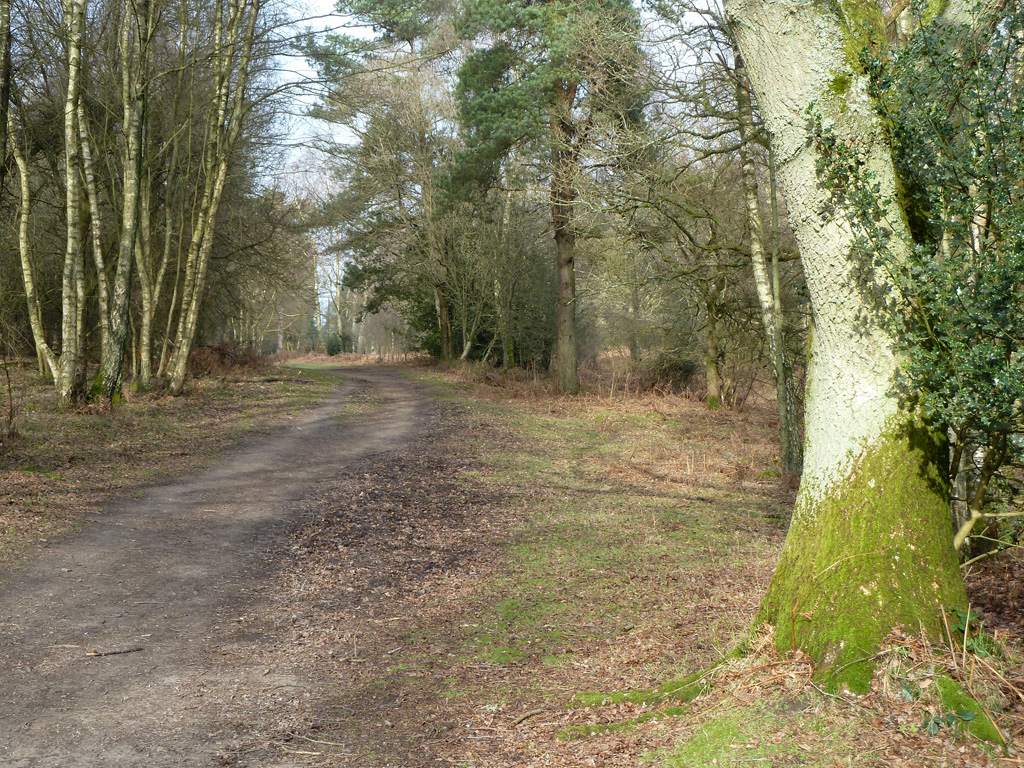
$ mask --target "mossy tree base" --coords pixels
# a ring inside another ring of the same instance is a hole
[[[908,421],[890,429],[864,452],[848,479],[824,492],[802,484],[792,525],[778,565],[759,611],[758,622],[773,625],[779,650],[800,649],[818,663],[817,676],[830,690],[844,689],[857,693],[867,693],[875,668],[873,657],[891,628],[902,625],[911,634],[922,629],[932,638],[941,638],[943,606],[965,608],[966,597],[952,540],[949,512],[949,495],[942,467],[946,450],[945,442],[922,425]]]

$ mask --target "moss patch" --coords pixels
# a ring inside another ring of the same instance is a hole
[[[823,731],[815,742],[823,753],[832,740],[824,734],[829,731],[829,725],[825,717],[812,712],[790,710],[784,701],[772,696],[756,705],[734,709],[712,719],[699,728],[680,746],[650,756],[652,764],[665,768],[702,768],[706,766],[747,765],[836,765],[834,762],[819,762],[803,740],[810,732]]]
[[[930,637],[941,638],[941,606],[965,607],[966,597],[955,553],[950,543],[948,493],[940,467],[946,445],[920,424],[907,423],[893,427],[864,454],[846,482],[816,498],[814,488],[803,488],[780,561],[759,612],[759,619],[774,626],[779,651],[800,648],[819,663],[817,677],[831,690],[844,688],[857,693],[867,693],[874,673],[874,656],[890,628],[901,625],[916,633],[922,627]]]
[[[606,693],[576,693],[570,703],[572,707],[591,707],[625,703],[631,703],[641,705],[653,705],[668,702],[686,703],[711,690],[713,684],[706,678],[723,662],[719,662],[706,669],[682,678],[674,679],[654,688]]]
[[[861,58],[865,50],[876,51],[886,40],[884,16],[879,5],[872,0],[840,0],[844,48],[847,64],[853,73],[863,74],[864,70]]]
[[[959,683],[947,677],[939,677],[934,680],[944,708],[958,715],[964,723],[967,731],[976,738],[995,744],[1006,749],[1006,743],[1002,735],[979,703],[967,693]],[[965,713],[970,713],[971,719],[965,719]]]
[[[627,731],[645,723],[658,721],[670,717],[682,717],[693,713],[688,707],[668,707],[654,712],[647,713],[635,718],[613,723],[573,726],[564,729],[558,733],[558,738],[565,741]]]

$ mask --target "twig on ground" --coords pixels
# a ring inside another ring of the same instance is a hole
[[[311,738],[291,731],[290,735],[295,738],[301,739],[312,743],[347,748],[348,745],[336,742],[325,740]]]
[[[101,657],[138,652],[143,651],[143,647],[131,647],[131,648],[103,651],[94,651],[88,652],[84,655],[91,657]]]
[[[879,713],[874,710],[848,698],[840,695],[830,693],[822,689],[813,682],[809,682],[809,685],[821,694],[827,697],[839,700],[849,705],[877,715]]]
[[[523,714],[517,718],[513,722],[513,726],[517,726],[526,720],[537,715],[541,714],[546,710],[542,709],[535,709]]]

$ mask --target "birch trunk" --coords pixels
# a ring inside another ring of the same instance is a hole
[[[174,283],[170,300],[167,306],[167,314],[157,367],[157,377],[162,380],[166,378],[167,368],[170,363],[171,343],[182,275],[182,244],[184,237],[184,214],[178,212],[178,197],[179,153],[183,140],[181,131],[175,131],[171,139],[170,159],[163,185],[165,191],[163,203],[163,238],[160,264],[155,282],[151,290],[153,300],[148,322],[150,326],[155,320],[155,314],[166,271],[170,264],[172,245],[175,253]],[[176,85],[175,94],[184,94],[189,11],[187,2],[183,0],[179,6],[178,24],[179,28]],[[191,120],[184,141],[186,146],[191,142]],[[174,115],[179,114],[179,103],[177,98],[173,105]],[[151,382],[147,379],[141,383],[148,387]],[[176,214],[181,220],[176,222]],[[143,321],[147,322],[145,315]]]
[[[204,149],[204,186],[186,261],[181,307],[168,391],[173,395],[181,394],[188,371],[188,363],[198,324],[209,261],[212,252],[215,226],[230,160],[244,124],[247,110],[246,98],[257,21],[261,8],[261,0],[229,0],[226,13],[222,2],[217,2],[214,37],[216,56],[216,101],[211,112]]]
[[[101,344],[102,350],[107,348],[109,334],[109,287],[103,250],[103,230],[99,202],[99,194],[96,181],[92,151],[84,107],[79,103],[77,110],[78,125],[80,138],[85,188],[90,213],[90,229],[93,260],[97,275],[97,291]]]
[[[145,0],[137,3],[127,0],[123,4],[120,36],[122,123],[126,135],[124,165],[122,176],[121,225],[110,306],[110,326],[95,387],[105,401],[114,402],[120,398],[128,349],[132,277],[139,231],[139,217],[142,171],[142,142],[144,133],[146,60],[152,21],[149,17],[149,3]]]
[[[751,265],[776,386],[779,416],[780,466],[783,475],[798,478],[802,470],[802,449],[796,417],[795,393],[789,377],[791,367],[787,358],[778,288],[778,274],[769,275],[756,172],[752,150],[754,127],[748,79],[741,54],[737,52],[734,70],[739,131],[742,185],[750,236]]]
[[[35,346],[40,362],[40,373],[47,371],[56,380],[58,369],[58,358],[46,340],[42,317],[42,307],[37,286],[31,248],[30,227],[32,204],[31,178],[26,159],[20,148],[19,137],[15,128],[12,115],[8,113],[8,132],[15,162],[19,175],[19,203],[17,236],[23,280],[31,329]]]
[[[803,260],[815,326],[810,348],[805,413],[804,469],[793,520],[780,561],[759,611],[759,619],[773,626],[779,648],[801,648],[818,662],[818,674],[828,686],[866,693],[875,670],[871,659],[885,635],[897,624],[938,637],[942,606],[964,607],[966,599],[950,532],[945,440],[900,408],[891,386],[899,365],[886,329],[887,313],[894,311],[892,291],[870,256],[856,253],[850,217],[817,182],[817,153],[809,135],[807,108],[813,104],[839,140],[853,145],[866,168],[876,175],[883,196],[894,197],[895,173],[885,136],[875,114],[857,56],[864,23],[881,17],[871,0],[825,6],[791,0],[731,0],[725,5],[772,141]],[[903,213],[894,207],[887,218],[897,241],[909,242]]]
[[[159,264],[153,264],[152,247],[152,180],[147,176],[140,189],[139,230],[135,250],[136,270],[139,282],[141,309],[138,331],[139,342],[136,352],[136,367],[139,387],[147,389],[151,386],[152,366],[153,323],[160,296],[163,279],[169,259],[169,249],[161,251]]]
[[[62,305],[61,350],[58,367],[54,374],[58,408],[74,407],[82,396],[84,360],[84,256],[82,242],[81,158],[77,116],[80,97],[82,63],[81,59],[86,7],[86,0],[65,0],[64,11],[67,30],[67,54],[68,78],[64,109],[64,155],[66,242],[62,283]]]

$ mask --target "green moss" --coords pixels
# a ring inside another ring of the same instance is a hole
[[[831,82],[829,88],[833,95],[840,97],[844,96],[850,90],[852,78],[850,74],[844,72],[836,75]]]
[[[908,422],[892,428],[862,456],[848,480],[817,499],[813,488],[803,487],[779,564],[758,613],[758,621],[772,624],[780,651],[799,647],[818,662],[817,677],[831,690],[842,688],[866,693],[874,673],[874,656],[888,631],[897,625],[938,638],[941,634],[941,606],[965,607],[966,597],[951,539],[948,490],[941,467],[946,451],[944,440],[917,423]]]
[[[692,713],[688,707],[668,707],[654,712],[646,713],[638,717],[623,721],[611,723],[575,726],[571,726],[559,732],[556,737],[561,740],[566,741],[631,730],[638,725],[649,722],[661,720],[670,717],[680,717]]]
[[[658,764],[670,768],[694,768],[715,765],[762,765],[791,764],[789,758],[800,751],[796,744],[764,742],[751,735],[763,729],[775,729],[778,725],[778,715],[755,707],[732,712],[715,718],[703,726],[688,740],[678,747],[662,754]]]
[[[1007,745],[1002,735],[979,703],[969,695],[959,683],[947,677],[939,677],[934,680],[944,708],[958,715],[962,713],[973,713],[973,718],[966,721],[966,728],[969,733],[977,738],[997,745],[1005,749]]]
[[[921,16],[921,20],[923,24],[929,24],[944,12],[948,6],[948,0],[930,0],[925,3]]]
[[[864,73],[861,57],[865,50],[876,51],[886,40],[886,33],[884,15],[877,3],[872,0],[840,0],[841,15],[840,19],[843,32],[845,57],[851,72],[858,74]]]
[[[632,703],[640,705],[655,705],[667,702],[686,703],[711,690],[713,684],[705,678],[725,660],[723,660],[703,670],[685,677],[672,680],[654,688],[606,693],[576,693],[570,703],[570,706],[583,708],[625,703]]]

